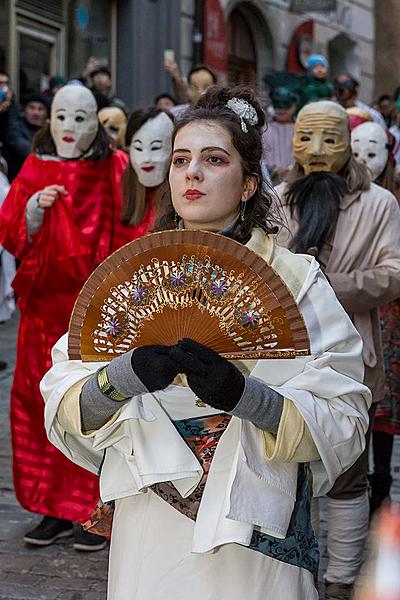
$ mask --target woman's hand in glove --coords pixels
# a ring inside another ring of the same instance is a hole
[[[131,357],[131,365],[134,372],[149,392],[151,392],[164,389],[170,385],[181,370],[179,364],[173,361],[170,356],[171,346],[154,345],[140,347],[134,350]]]
[[[243,375],[234,365],[214,351],[190,339],[184,339],[170,349],[170,356],[177,365],[178,371],[186,374],[189,386],[199,399],[213,407],[227,412],[233,410],[239,401],[243,393],[245,385],[245,379]]]

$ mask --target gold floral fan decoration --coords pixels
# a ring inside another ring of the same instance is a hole
[[[175,230],[151,234],[133,241],[115,252],[99,265],[84,285],[75,304],[70,322],[68,342],[69,358],[85,361],[109,361],[133,348],[151,344],[173,345],[183,338],[191,338],[211,348],[230,359],[289,358],[310,354],[308,333],[293,296],[277,273],[259,256],[241,244],[220,235],[201,231]]]

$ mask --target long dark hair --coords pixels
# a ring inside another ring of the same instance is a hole
[[[290,209],[291,217],[296,216],[299,222],[299,227],[289,249],[296,253],[313,253],[311,249],[316,248],[319,254],[325,241],[330,239],[335,229],[340,207],[340,202],[346,192],[345,180],[338,175],[327,172],[312,172],[306,176],[293,182],[286,192],[286,200]]]
[[[123,223],[131,225],[138,225],[143,218],[146,207],[146,188],[141,184],[133,167],[129,159],[128,164],[123,176],[123,195],[121,219]],[[133,112],[128,120],[126,134],[126,146],[129,147],[132,141],[134,135],[148,120],[153,119],[163,112],[173,121],[171,114],[160,109],[151,108],[145,110],[141,109]]]
[[[99,123],[98,131],[94,140],[87,152],[81,157],[92,161],[96,161],[108,157],[114,150],[113,144],[102,125]],[[46,155],[57,156],[57,152],[55,144],[50,131],[50,125],[47,125],[42,128],[34,135],[32,143],[32,152],[41,155]]]
[[[238,219],[232,230],[226,235],[244,244],[250,239],[253,228],[258,227],[262,229],[267,233],[277,233],[276,223],[280,223],[280,219],[273,215],[272,207],[275,203],[272,193],[263,182],[261,166],[262,148],[261,133],[265,123],[265,117],[264,112],[253,90],[244,86],[239,86],[231,88],[216,85],[210,87],[205,93],[201,95],[194,107],[187,110],[177,123],[174,130],[172,139],[173,143],[177,134],[183,127],[197,121],[215,122],[223,127],[230,133],[233,145],[240,155],[243,172],[243,178],[250,176],[256,176],[258,184],[255,194],[246,202],[246,207],[244,220]],[[239,116],[225,105],[233,97],[245,100],[256,110],[258,122],[256,126],[247,125],[248,132],[243,132]],[[166,184],[161,203],[163,213],[156,223],[155,230],[158,231],[177,228],[176,215],[172,202],[170,188]]]

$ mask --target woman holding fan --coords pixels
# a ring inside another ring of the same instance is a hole
[[[275,244],[270,195],[263,188],[260,167],[264,113],[250,88],[210,88],[175,126],[169,179],[171,196],[164,198],[166,208],[157,228],[161,230],[178,228],[214,232],[244,244],[270,265],[291,291],[308,331],[312,354],[291,360],[230,361],[193,339],[184,339],[173,345],[141,346],[107,363],[87,363],[68,360],[65,337],[54,347],[54,365],[40,384],[46,403],[46,423],[49,439],[72,460],[92,471],[100,470],[102,499],[113,511],[108,600],[159,600],[167,598],[218,598],[222,600],[270,600],[286,596],[294,600],[308,600],[319,597],[313,582],[318,568],[318,547],[310,522],[310,493],[325,494],[340,473],[351,465],[363,450],[370,393],[362,384],[361,340],[312,257],[295,255]]]

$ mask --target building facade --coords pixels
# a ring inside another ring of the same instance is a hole
[[[172,91],[171,82],[163,68],[164,50],[172,50],[184,76],[194,64],[204,62],[216,71],[221,81],[247,83],[256,87],[262,96],[267,93],[263,78],[270,70],[298,72],[304,71],[305,60],[310,52],[324,53],[331,62],[331,78],[346,70],[361,81],[361,98],[371,102],[374,89],[375,57],[374,0],[90,0],[0,0],[0,67],[9,71],[13,88],[21,100],[32,92],[46,87],[49,76],[57,73],[69,78],[80,77],[90,56],[94,56],[110,67],[116,92],[132,109],[150,104],[157,94]]]
[[[375,64],[375,0],[254,0],[250,1],[236,0],[203,0],[205,26],[203,32],[204,60],[229,82],[247,82],[257,86],[262,95],[264,89],[263,78],[266,72],[273,70],[297,73],[304,71],[307,56],[312,52],[324,54],[330,61],[332,78],[343,72],[349,72],[361,82],[361,98],[371,102],[374,90]],[[188,15],[192,14],[192,27],[194,28],[196,0],[182,0],[181,4],[185,19],[182,23],[181,47],[188,47],[183,38],[191,34]],[[188,56],[183,54],[181,60],[182,69],[187,69]]]

